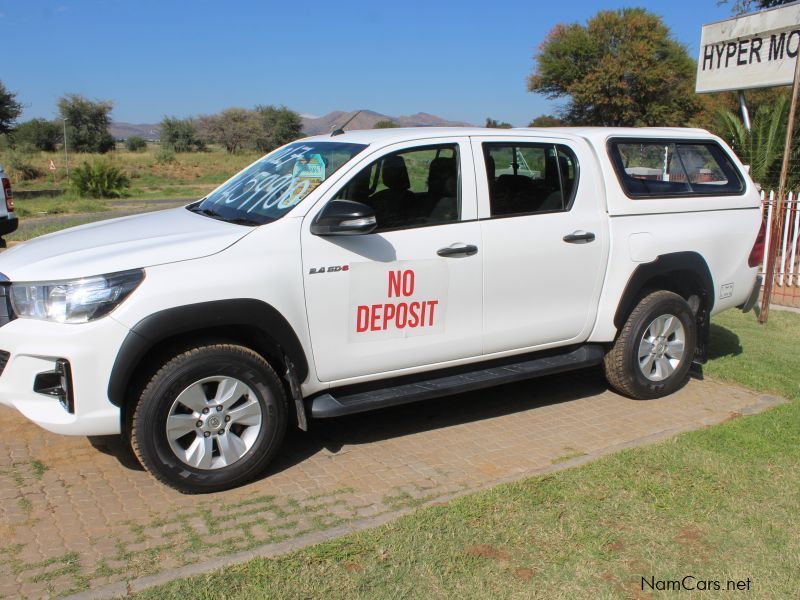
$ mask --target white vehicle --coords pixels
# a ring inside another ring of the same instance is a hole
[[[34,239],[0,255],[0,346],[4,370],[0,376],[0,400],[49,431],[74,435],[127,435],[141,463],[160,480],[185,492],[208,492],[239,485],[262,472],[279,448],[289,421],[306,430],[308,420],[345,415],[603,363],[611,386],[630,397],[645,399],[668,395],[686,382],[692,362],[705,360],[710,316],[730,308],[751,309],[758,295],[757,267],[764,251],[758,192],[738,160],[722,141],[703,130],[578,128],[509,130],[427,128],[356,131],[295,141],[257,161],[202,200],[181,208],[96,223]]]
[[[18,219],[14,213],[14,208],[13,197],[10,182],[5,173],[2,165],[0,165],[0,236],[15,232],[18,226]],[[0,237],[0,247],[6,247],[6,242]]]

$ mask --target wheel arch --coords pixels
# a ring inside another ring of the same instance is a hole
[[[697,360],[704,363],[709,327],[709,321],[715,298],[713,278],[706,260],[697,252],[688,251],[659,255],[655,261],[639,265],[630,277],[624,289],[614,315],[614,326],[620,331],[628,316],[641,298],[651,291],[658,290],[672,291],[689,301],[696,295],[699,302],[691,308],[697,317],[698,329],[698,345]]]
[[[714,287],[710,270],[704,258],[696,252],[687,251],[660,255],[652,262],[639,265],[628,280],[614,316],[614,323],[617,328],[621,327],[644,291],[652,289],[663,289],[677,293],[687,299],[694,293],[701,293],[705,309],[710,312],[714,302]]]
[[[108,386],[108,400],[116,406],[123,407],[128,399],[130,386],[142,372],[158,361],[165,351],[204,340],[225,340],[242,344],[261,354],[270,364],[286,367],[285,357],[291,360],[298,379],[301,383],[308,375],[308,363],[302,345],[292,327],[279,311],[265,302],[254,299],[231,299],[178,306],[151,314],[137,323],[128,334],[119,350],[112,369]]]

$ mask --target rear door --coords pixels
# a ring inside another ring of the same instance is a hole
[[[468,138],[440,138],[394,145],[365,157],[343,184],[322,199],[304,218],[301,235],[307,311],[315,365],[321,381],[330,382],[408,370],[481,355],[482,279],[481,248],[471,147]],[[376,211],[378,228],[371,234],[350,236],[317,236],[310,233],[310,226],[317,213],[333,198],[353,200],[371,205]]]
[[[585,340],[594,321],[603,279],[608,242],[605,228],[603,187],[588,145],[559,138],[510,137],[472,138],[476,167],[484,272],[484,306],[483,311],[484,353],[491,353],[566,344]]]

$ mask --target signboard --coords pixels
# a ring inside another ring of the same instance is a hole
[[[49,167],[48,167],[51,172],[55,172],[56,170],[56,166],[53,160],[51,159],[49,162]]]
[[[697,71],[696,92],[703,93],[789,85],[793,82],[795,59],[800,49],[800,2],[754,14],[709,24],[703,25]]]

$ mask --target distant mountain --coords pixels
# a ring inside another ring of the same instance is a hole
[[[355,119],[348,124],[346,129],[350,130],[361,129],[372,129],[377,122],[384,120],[390,120],[402,127],[459,126],[469,126],[470,124],[462,122],[450,121],[438,116],[426,113],[418,113],[407,116],[394,117],[368,110],[363,110]],[[315,135],[330,132],[334,127],[343,125],[355,112],[335,111],[320,117],[302,116],[303,131],[307,135]],[[110,132],[115,139],[126,139],[131,136],[139,136],[147,140],[158,140],[160,124],[135,124],[124,122],[112,122],[110,126]]]
[[[126,139],[132,136],[138,136],[148,140],[158,140],[160,128],[159,124],[134,124],[123,122],[112,122],[109,128],[111,135],[116,139]]]
[[[373,128],[376,123],[383,120],[390,120],[402,127],[455,126],[469,126],[470,124],[462,122],[450,121],[438,116],[426,113],[418,113],[407,116],[394,117],[368,110],[362,110],[345,128],[349,130]],[[356,111],[345,112],[341,111],[335,111],[318,118],[303,118],[303,130],[308,135],[315,135],[329,132],[333,127],[342,126]]]

